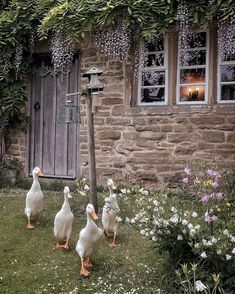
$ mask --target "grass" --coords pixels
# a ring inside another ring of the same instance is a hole
[[[149,242],[141,237],[139,233],[124,225],[120,225],[117,247],[113,249],[109,247],[106,238],[102,243],[92,259],[94,267],[91,271],[91,276],[87,278],[80,277],[80,260],[75,248],[79,231],[86,224],[85,208],[87,203],[86,199],[76,195],[71,199],[70,204],[75,217],[71,239],[72,248],[68,250],[62,249],[55,249],[55,240],[53,234],[53,223],[56,212],[60,209],[63,202],[63,193],[53,192],[44,192],[44,204],[45,208],[42,214],[40,225],[36,225],[34,230],[25,229],[26,219],[24,212],[26,191],[21,190],[1,190],[0,195],[0,205],[1,209],[0,220],[1,247],[0,256],[0,293],[33,293],[37,294],[44,293],[74,293],[81,294],[90,293],[103,294],[107,293],[114,294],[126,294],[130,293],[141,294],[152,294],[163,293],[158,290],[162,277],[160,270],[161,259],[151,248]],[[100,220],[97,221],[100,227]]]

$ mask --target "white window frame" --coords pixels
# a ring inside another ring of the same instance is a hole
[[[222,104],[222,103],[226,104],[231,103],[235,103],[235,100],[222,100],[221,97],[221,86],[224,85],[228,85],[232,84],[235,85],[235,81],[231,82],[221,82],[221,66],[231,65],[235,66],[235,60],[229,61],[222,61],[221,54],[219,50],[218,51],[218,56],[217,73],[217,102]]]
[[[207,64],[203,65],[180,66],[179,58],[177,55],[177,74],[176,95],[176,104],[180,105],[182,104],[193,105],[197,104],[195,105],[207,104],[208,102],[208,88],[209,60],[209,33],[208,28],[207,30],[203,30],[195,31],[196,33],[205,32],[206,32],[206,47],[199,47],[190,49],[190,51],[197,50],[206,50],[206,63]],[[203,86],[201,85],[205,86],[205,100],[203,101],[180,101],[180,87],[183,86],[190,87],[190,86],[194,87],[199,86]],[[196,69],[198,68],[205,68],[205,82],[203,83],[193,83],[181,84],[180,81],[180,70],[185,69]],[[188,49],[185,49],[185,51],[189,51]]]
[[[139,66],[138,79],[138,105],[141,106],[156,106],[167,105],[168,103],[168,36],[167,34],[163,36],[164,40],[164,51],[157,51],[152,53],[158,53],[156,54],[163,53],[164,55],[164,66],[146,67],[144,67],[141,63],[141,66]],[[148,88],[155,88],[157,87],[155,86],[142,86],[142,72],[146,72],[157,71],[164,71],[165,73],[165,86],[162,85],[156,86],[160,88],[165,88],[165,101],[155,102],[141,102],[141,89]],[[140,44],[140,46],[144,46],[144,44]]]

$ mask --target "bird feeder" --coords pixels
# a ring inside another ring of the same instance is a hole
[[[97,95],[101,91],[103,90],[104,86],[99,80],[99,76],[104,72],[102,70],[92,65],[83,75],[83,77],[88,77],[89,82],[86,86],[86,92],[85,90],[86,98],[86,109],[87,125],[88,147],[89,169],[90,196],[90,202],[94,205],[96,213],[98,211],[97,191],[96,184],[96,175],[95,152],[94,128],[92,108],[92,99],[93,95]]]
[[[90,82],[86,85],[86,89],[93,95],[99,94],[98,93],[98,92],[103,90],[104,86],[99,80],[98,78],[103,72],[102,70],[94,66],[92,67],[90,67],[83,75],[83,77],[88,77],[89,81]]]
[[[67,97],[82,94],[79,92],[77,93],[66,94],[66,99],[65,103],[60,106],[57,119],[57,123],[60,124],[73,124],[80,123],[80,107],[76,105],[74,105],[72,100],[69,98]]]

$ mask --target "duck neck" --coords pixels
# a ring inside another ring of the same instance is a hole
[[[91,215],[89,215],[91,214],[87,212],[87,227],[89,225],[93,225],[94,223],[94,222]]]
[[[63,209],[70,211],[70,207],[67,194],[64,194],[64,198]]]
[[[113,190],[110,185],[109,187],[108,185],[109,192],[109,196],[113,195]]]
[[[33,180],[32,189],[35,190],[40,189],[40,184],[38,178],[39,177],[35,174],[33,174]]]

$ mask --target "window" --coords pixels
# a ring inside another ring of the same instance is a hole
[[[207,38],[208,40],[207,32],[195,32],[187,39],[187,48],[181,51],[182,56],[178,58],[177,81],[177,104],[200,104],[207,103],[208,96],[207,89],[207,84],[208,76],[207,72],[208,64],[208,45]]]
[[[219,60],[218,65],[218,95],[217,93],[219,103],[228,103],[235,102],[235,54],[229,56],[223,57],[220,55],[218,59]]]
[[[178,38],[176,29],[169,30],[167,36],[145,43],[140,57],[138,78],[135,77],[133,85],[133,92],[132,99],[133,105],[148,106],[177,106],[174,111],[178,109],[182,109],[181,105],[202,105],[213,104],[215,96],[218,104],[235,103],[235,53],[229,56],[223,57],[218,53],[216,28],[212,26],[206,30],[193,31],[187,38],[183,49],[177,49]],[[163,111],[167,107],[158,107]]]
[[[144,105],[167,105],[167,82],[168,78],[167,65],[167,45],[166,38],[162,37],[148,43],[144,43],[144,52],[142,64],[140,66],[139,79],[138,83],[139,85],[138,90],[139,104]]]

